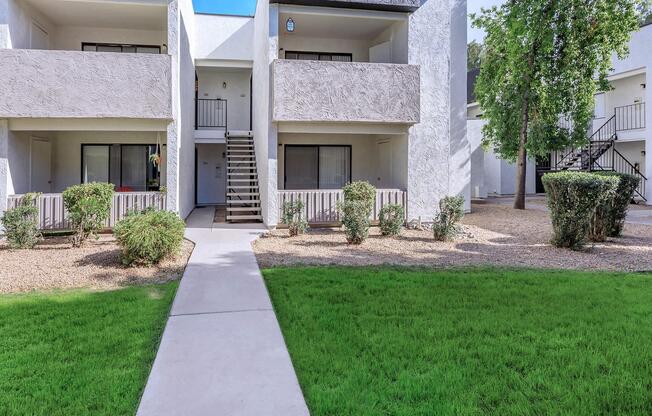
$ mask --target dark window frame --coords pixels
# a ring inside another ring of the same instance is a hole
[[[288,191],[287,184],[287,151],[288,147],[316,147],[318,151],[317,152],[317,189],[327,189],[325,188],[320,188],[320,153],[319,149],[323,147],[340,147],[349,148],[349,168],[348,170],[349,176],[347,184],[352,182],[352,166],[353,154],[352,145],[348,145],[344,144],[341,145],[337,144],[288,144],[284,146],[284,160],[283,167],[284,169],[283,174],[284,178],[283,179],[284,189]]]
[[[299,60],[301,59],[287,58],[287,54],[307,54],[318,55],[319,57],[329,55],[331,58],[330,60],[325,60],[323,61],[332,62],[332,56],[348,57],[351,61],[334,61],[337,62],[353,62],[353,57],[352,53],[342,53],[326,52],[304,51],[296,51],[292,50],[292,51],[289,50],[284,52],[284,58],[290,60]],[[322,59],[317,59],[320,61]]]
[[[157,147],[157,143],[82,143],[81,148],[80,184],[86,183],[84,180],[84,147],[88,146],[91,147],[109,147],[108,162],[109,169],[108,167],[107,177],[111,180],[111,170],[112,166],[111,159],[111,148],[114,146],[119,146],[120,161],[119,164],[119,184],[114,184],[115,187],[119,188],[123,187],[122,181],[123,163],[123,147],[129,146],[152,147]],[[143,192],[149,192],[149,183],[150,177],[149,170],[146,170],[146,181],[145,185],[146,191]],[[158,180],[158,187],[160,190],[161,184],[161,177],[159,171]],[[163,148],[167,144],[160,144],[159,150],[162,154]],[[146,156],[146,167],[149,162],[150,163],[148,153]]]
[[[130,44],[112,43],[90,42],[81,42],[81,51],[84,51],[85,46],[106,47],[121,47],[121,53],[126,53],[122,50],[126,47],[136,48],[136,52],[128,52],[131,53],[138,53],[137,48],[147,48],[158,49],[158,54],[161,54],[161,46],[159,45]]]

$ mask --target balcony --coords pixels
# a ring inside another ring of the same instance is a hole
[[[170,55],[113,53],[43,50],[5,49],[0,51],[0,99],[0,118],[119,118],[168,119],[172,118],[171,103],[171,60]]]
[[[419,122],[420,112],[420,75],[418,66],[399,64],[338,62],[326,61],[275,60],[273,64],[273,122],[328,122],[414,124]]]

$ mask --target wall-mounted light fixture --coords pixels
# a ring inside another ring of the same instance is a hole
[[[646,83],[642,83],[640,84],[643,89],[646,89]]]
[[[227,83],[225,82],[223,82],[223,89],[226,89],[227,87]]]
[[[295,31],[295,23],[294,21],[291,17],[287,19],[286,24],[286,30],[291,33]]]

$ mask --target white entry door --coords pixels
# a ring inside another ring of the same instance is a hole
[[[224,144],[197,144],[197,205],[204,205],[224,204],[226,201],[226,149]]]
[[[46,193],[51,192],[51,144],[48,140],[37,138],[31,138],[30,179],[30,190],[33,192],[39,192]]]
[[[382,141],[378,143],[378,167],[377,188],[394,188],[393,179],[392,154],[392,142],[388,140],[386,141]]]

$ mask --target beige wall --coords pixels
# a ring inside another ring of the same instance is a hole
[[[53,192],[61,192],[66,188],[80,183],[81,171],[81,144],[115,144],[119,143],[126,144],[157,144],[157,132],[56,132],[52,141],[52,166]],[[163,168],[161,174],[161,183],[165,186],[166,178],[165,165],[166,147],[163,145]],[[166,137],[165,132],[160,132],[161,143],[165,145]],[[189,169],[194,172],[194,167]]]
[[[87,27],[68,27],[58,27],[54,37],[54,43],[50,49],[67,50],[81,50],[81,46],[82,42],[129,44],[160,46],[167,43],[167,31],[142,30],[122,29]],[[163,47],[162,52],[167,52]]]
[[[312,134],[286,133],[280,133],[278,137],[279,146],[278,153],[278,181],[279,189],[284,189],[284,146],[290,144],[333,145],[351,145],[352,181],[364,180],[380,188],[395,188],[406,189],[407,183],[407,137],[403,135],[384,136],[380,135]],[[380,142],[390,142],[392,147],[392,178],[391,182],[378,183],[379,167],[379,156],[378,147]]]
[[[214,99],[218,98],[227,100],[227,121],[229,130],[250,130],[250,88],[251,70],[238,70],[234,69],[226,70],[204,67],[197,67],[197,71],[199,82],[199,99]],[[226,81],[226,88],[223,86]]]

